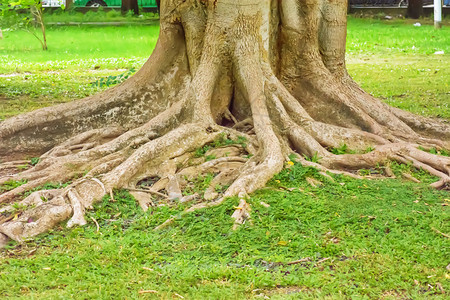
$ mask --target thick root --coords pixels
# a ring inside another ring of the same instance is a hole
[[[387,176],[392,177],[389,161],[408,163],[440,178],[432,187],[447,188],[450,181],[450,158],[431,154],[420,149],[450,149],[449,124],[410,115],[388,107],[356,87],[346,74],[344,61],[345,47],[333,39],[333,34],[341,35],[345,24],[344,1],[270,1],[244,0],[235,2],[186,0],[182,1],[165,1],[161,9],[161,36],[154,54],[138,74],[123,84],[98,96],[61,106],[45,109],[8,120],[0,124],[0,154],[4,160],[0,165],[0,184],[16,187],[0,194],[0,247],[9,238],[20,242],[46,231],[66,220],[68,227],[86,225],[85,214],[95,203],[116,189],[128,189],[145,211],[151,206],[193,203],[184,213],[221,204],[227,197],[238,196],[242,201],[235,215],[237,225],[249,218],[250,209],[244,200],[249,194],[262,187],[276,174],[281,171],[290,154],[296,154],[302,164],[317,168],[329,179],[328,172],[362,178],[354,173],[358,169],[385,166]],[[21,154],[40,153],[40,162],[11,161],[21,149]],[[58,190],[38,191],[46,182],[70,182],[69,186]],[[358,154],[333,155],[330,150],[344,145]],[[206,178],[210,181],[200,192],[195,183]],[[305,160],[305,156],[318,158],[318,164]],[[157,228],[163,228],[172,223],[171,219]],[[23,199],[26,192],[32,193]]]

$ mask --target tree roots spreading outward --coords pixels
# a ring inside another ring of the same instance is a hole
[[[245,195],[263,187],[270,178],[282,169],[289,156],[294,153],[303,164],[316,166],[321,171],[355,176],[354,170],[388,164],[389,160],[412,164],[440,178],[433,186],[437,188],[449,187],[450,159],[423,151],[431,148],[450,149],[450,126],[446,122],[423,118],[389,107],[360,89],[347,73],[345,68],[346,0],[239,0],[162,0],[160,37],[153,55],[137,74],[119,86],[92,97],[14,117],[0,124],[0,184],[19,182],[23,184],[0,195],[0,240],[12,239],[19,241],[46,231],[68,218],[68,227],[87,224],[83,212],[114,189],[127,188],[145,209],[156,199],[163,201],[193,201],[193,206],[188,211],[219,204],[226,197],[237,195],[244,199]],[[214,178],[204,193],[187,196],[182,191],[189,188],[192,180],[202,174],[213,174]],[[19,158],[40,156],[38,164],[19,173],[17,167],[24,164]],[[361,154],[334,155],[329,150],[344,144]],[[55,190],[39,190],[46,182],[70,182],[69,186]],[[237,222],[248,217],[250,208],[241,200],[242,212],[234,214]],[[317,163],[306,161],[304,156],[321,158]],[[18,206],[24,210],[19,214],[11,213]],[[375,150],[364,154],[369,147]]]

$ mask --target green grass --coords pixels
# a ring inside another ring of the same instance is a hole
[[[400,179],[357,180],[335,175],[333,181],[323,177],[314,169],[295,164],[272,179],[267,187],[251,195],[252,220],[233,232],[231,215],[238,204],[237,198],[229,199],[221,206],[181,216],[185,206],[158,207],[144,214],[126,191],[115,191],[115,203],[106,198],[87,217],[89,224],[83,228],[65,229],[63,224],[53,231],[19,245],[13,243],[0,254],[0,297],[26,299],[178,299],[177,294],[189,299],[236,299],[268,297],[275,299],[446,299],[440,288],[450,292],[450,273],[446,268],[450,251],[450,241],[437,232],[450,233],[449,192],[432,190],[427,185],[437,179],[406,165],[391,165],[399,179],[402,173],[409,173],[423,182],[418,184]],[[0,41],[0,72],[18,76],[0,77],[0,119],[39,107],[99,92],[100,88],[90,85],[99,78],[116,75],[140,66],[154,47],[158,27],[133,27],[101,28],[88,27],[72,28],[60,27],[50,28],[49,33],[61,39],[52,41],[49,52],[42,52],[32,38],[17,32],[6,32],[4,41]],[[421,114],[449,118],[449,69],[450,37],[448,27],[438,32],[428,26],[414,27],[408,22],[398,21],[390,22],[349,18],[348,66],[351,74],[365,89],[389,103]],[[192,192],[200,192],[205,183],[212,179],[212,174],[196,179]],[[157,233],[152,229],[172,216],[179,216],[171,226]],[[313,187],[306,182],[305,177],[313,177],[325,184]],[[343,145],[333,150],[338,154],[352,152]],[[7,190],[24,182],[9,182],[0,189]],[[291,265],[285,263],[304,258],[311,258],[303,263]],[[142,290],[157,290],[158,294],[138,294]],[[200,148],[197,155],[204,156],[208,149]],[[437,49],[445,51],[443,56],[433,54]],[[100,228],[98,232],[91,217],[98,221]],[[377,168],[364,172],[377,174]]]
[[[88,96],[103,90],[108,87],[92,86],[92,83],[103,77],[114,76],[131,69],[139,69],[148,58],[155,46],[159,30],[159,26],[126,26],[122,27],[52,27],[48,29],[48,37],[49,51],[41,51],[38,41],[25,32],[4,32],[5,39],[0,41],[0,75],[0,105],[0,120],[31,110]]]
[[[399,19],[387,21],[349,17],[348,29],[347,52],[350,56],[359,54],[365,56],[375,54],[433,54],[437,51],[444,51],[448,56],[450,53],[450,20],[444,20],[444,27],[437,31],[433,26],[433,21],[428,19],[420,20],[407,20]],[[418,27],[412,25],[417,22],[421,22],[422,26]]]
[[[122,66],[120,60],[124,58],[129,60],[135,57],[144,58],[150,55],[157,41],[160,26],[154,25],[144,26],[98,27],[84,26],[80,27],[62,26],[49,27],[47,35],[49,51],[42,51],[39,44],[33,36],[23,31],[4,32],[4,39],[0,41],[0,55],[2,59],[0,66],[0,72],[14,72],[18,68],[23,71],[33,71],[71,69],[82,69],[88,67],[92,67],[96,60],[101,59],[100,63],[104,64],[104,68]]]
[[[105,88],[92,87],[91,83],[108,76],[115,76],[133,68],[138,69],[145,62],[155,46],[159,29],[157,24],[142,26],[100,27],[48,27],[49,52],[42,51],[38,42],[30,35],[24,32],[4,32],[5,39],[0,40],[0,73],[5,74],[0,76],[0,120],[34,109],[68,101],[97,93]],[[401,20],[387,21],[360,19],[350,17],[347,54],[349,72],[364,89],[394,106],[427,116],[450,118],[449,100],[450,96],[449,82],[450,26],[437,31],[430,25],[415,27],[408,21]],[[82,15],[62,15],[56,13],[46,19],[57,18],[61,20],[78,20]],[[445,55],[435,55],[435,51],[444,51]],[[105,20],[111,20],[105,15]]]
[[[0,275],[0,295],[9,297],[46,299],[137,298],[140,290],[155,290],[159,293],[152,298],[172,299],[176,293],[188,299],[236,299],[251,298],[262,293],[283,299],[334,298],[377,299],[390,295],[392,300],[400,297],[416,299],[445,299],[438,288],[439,284],[447,291],[450,287],[446,268],[449,249],[449,241],[431,229],[450,232],[450,219],[444,203],[448,203],[448,192],[431,190],[423,185],[395,180],[356,180],[338,176],[334,183],[320,176],[316,170],[296,164],[275,177],[266,188],[251,196],[253,224],[247,224],[235,231],[231,231],[232,221],[230,217],[238,203],[237,199],[230,199],[221,206],[186,215],[177,219],[173,225],[160,232],[154,232],[153,228],[168,218],[180,214],[185,207],[162,207],[143,213],[129,194],[123,191],[115,191],[116,202],[110,202],[108,197],[88,214],[89,226],[69,230],[60,228],[21,246],[13,245],[1,254]],[[305,176],[315,177],[326,184],[315,188],[305,182]],[[312,260],[291,266],[285,263],[308,257]],[[426,183],[433,179],[421,172],[414,174]],[[99,233],[90,218],[96,219],[100,226]],[[270,207],[261,206],[260,201],[267,203]],[[282,294],[287,291],[294,292],[288,295]],[[394,166],[397,173],[402,170]]]
[[[390,105],[422,115],[450,119],[450,63],[450,21],[445,21],[447,26],[438,31],[431,25],[424,25],[420,27],[414,27],[409,20],[382,21],[350,18],[349,25],[347,51],[348,69],[353,78],[367,91],[383,100]],[[423,23],[430,24],[430,20],[419,20]],[[439,51],[444,51],[444,55],[433,54]]]

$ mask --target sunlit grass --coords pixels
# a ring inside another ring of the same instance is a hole
[[[99,27],[86,26],[80,27],[50,27],[48,31],[49,51],[42,51],[38,42],[30,35],[24,32],[4,32],[5,39],[0,41],[0,73],[11,74],[7,77],[0,75],[0,120],[30,110],[87,96],[102,90],[91,86],[91,82],[105,76],[121,74],[124,69],[139,68],[145,62],[155,46],[160,26],[154,25],[141,26]],[[415,27],[408,21],[401,20],[387,21],[360,19],[350,17],[347,47],[347,65],[350,73],[364,89],[391,105],[423,115],[450,118],[450,89],[449,85],[450,71],[450,26],[437,31],[430,25]],[[433,54],[443,50],[443,55]]]

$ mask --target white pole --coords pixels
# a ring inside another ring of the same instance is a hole
[[[435,28],[441,28],[442,18],[442,0],[434,0],[434,22]]]

